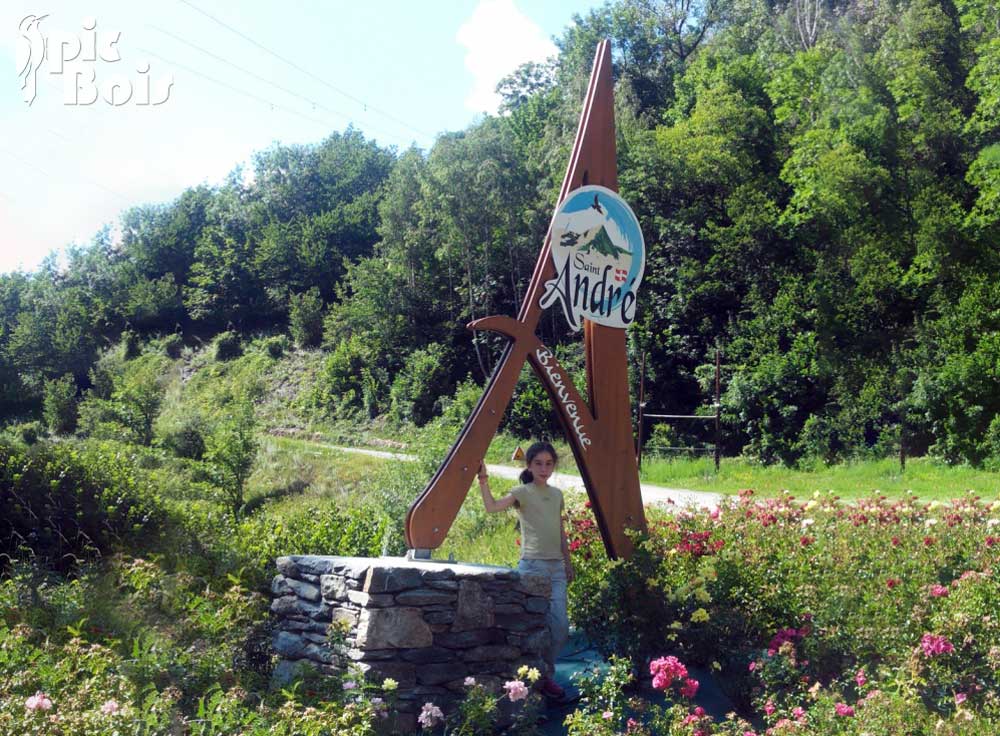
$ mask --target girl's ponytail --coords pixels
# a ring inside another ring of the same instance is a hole
[[[526,467],[520,474],[519,478],[521,483],[526,485],[533,482],[534,478],[533,473],[529,470]]]

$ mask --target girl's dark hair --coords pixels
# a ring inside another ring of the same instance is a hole
[[[552,456],[554,463],[558,463],[558,456],[552,444],[548,442],[540,441],[532,444],[528,449],[525,455],[525,464],[530,465],[534,458],[539,454],[545,452]],[[527,468],[521,472],[519,478],[522,484],[527,484],[533,482],[533,474]]]

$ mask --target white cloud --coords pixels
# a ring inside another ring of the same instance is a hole
[[[496,112],[501,100],[495,92],[496,84],[520,65],[529,61],[542,61],[555,54],[557,50],[553,42],[544,35],[541,28],[519,10],[513,0],[480,0],[472,14],[458,30],[455,40],[466,49],[465,65],[474,78],[473,85],[465,101],[466,107],[475,112]]]

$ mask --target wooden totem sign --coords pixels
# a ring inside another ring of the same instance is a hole
[[[628,557],[633,549],[625,529],[645,529],[630,411],[625,328],[635,315],[635,290],[641,280],[645,253],[637,219],[617,193],[617,173],[610,43],[604,40],[598,47],[572,153],[556,209],[518,317],[492,316],[469,323],[469,329],[495,331],[510,339],[479,402],[441,467],[408,511],[405,530],[408,545],[420,556],[441,545],[459,510],[511,399],[524,361],[529,361],[553,403],[583,479],[609,557]],[[553,353],[535,334],[541,312],[559,300],[574,331],[583,326],[589,401],[585,403]]]

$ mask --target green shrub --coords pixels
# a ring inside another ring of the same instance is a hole
[[[245,501],[245,488],[256,461],[259,445],[256,435],[257,424],[254,414],[253,402],[248,398],[240,398],[234,402],[206,439],[205,460],[211,469],[213,480],[221,492],[224,501],[235,519],[240,519]]]
[[[107,400],[111,398],[116,379],[123,373],[125,365],[124,351],[121,344],[103,350],[89,373],[91,384],[90,391],[94,397]]]
[[[263,513],[246,519],[239,526],[234,543],[248,567],[261,570],[272,570],[276,557],[291,554],[317,554],[377,557],[384,553],[385,543],[393,522],[377,505],[366,505],[347,509],[331,504],[322,506],[303,505],[281,514]]]
[[[30,446],[38,442],[45,434],[45,428],[40,422],[35,421],[18,424],[13,427],[14,433],[18,440],[24,444]]]
[[[289,321],[291,336],[300,347],[314,347],[319,345],[323,338],[323,303],[318,287],[312,287],[306,292],[291,295],[289,303]]]
[[[112,393],[112,402],[117,420],[129,430],[137,443],[146,446],[151,445],[154,435],[153,429],[165,395],[166,370],[165,357],[154,354],[148,354],[127,364],[122,374],[115,382],[115,387]]]
[[[148,447],[154,439],[154,426],[165,396],[170,361],[162,354],[151,352],[129,361],[110,358],[99,369],[92,372],[95,382],[94,388],[87,392],[79,407],[79,429],[86,436],[99,439],[127,439]]]
[[[161,347],[165,355],[172,359],[176,359],[180,358],[183,351],[184,344],[182,336],[176,333],[173,333],[162,338],[161,343]]]
[[[214,356],[215,360],[221,362],[237,358],[243,354],[242,342],[239,334],[233,331],[226,331],[219,334],[214,341]]]
[[[127,330],[122,333],[121,342],[124,360],[131,360],[139,356],[141,352],[141,342],[138,334],[131,330]]]
[[[608,561],[596,545],[590,548],[593,556],[585,561],[577,561],[578,576],[572,590],[573,621],[605,656],[619,654],[638,664],[657,651],[671,635],[671,623],[679,618],[686,602],[671,600],[672,596],[662,594],[655,585],[661,560],[647,544],[640,543],[630,560]],[[576,538],[591,537],[595,529],[592,520],[585,518],[574,518]]]
[[[100,440],[121,440],[129,435],[127,428],[120,422],[116,405],[112,401],[97,397],[95,390],[87,391],[78,407],[79,415],[78,426],[79,434],[85,437]]]
[[[442,423],[454,430],[460,429],[470,417],[483,393],[483,387],[469,377],[458,384],[454,392],[451,396],[442,397],[440,401]]]
[[[316,381],[306,400],[307,404],[322,416],[348,419],[356,417],[359,412],[364,412],[370,419],[378,414],[380,406],[378,400],[380,382],[377,369],[372,366],[370,353],[360,337],[353,336],[338,343],[331,354],[326,357],[318,373]]]
[[[415,350],[408,357],[406,362],[393,381],[390,393],[392,414],[399,420],[422,426],[434,416],[440,398],[451,393],[450,378],[450,356],[444,347],[436,343],[430,343],[426,348]]]
[[[72,374],[65,374],[60,378],[47,381],[44,388],[43,412],[47,426],[53,434],[66,434],[71,433],[76,429],[78,418],[78,411],[76,395],[76,383]]]
[[[178,457],[196,460],[202,459],[206,449],[206,443],[205,438],[208,432],[208,424],[202,415],[196,411],[190,411],[157,424],[158,445]]]
[[[107,554],[121,544],[134,543],[142,547],[163,523],[165,517],[160,505],[135,474],[133,460],[116,447],[97,445],[76,449],[61,445],[38,444],[26,451],[0,444],[0,552],[14,558],[29,555],[59,570],[68,569],[76,559],[95,553]]]
[[[665,448],[673,447],[677,447],[680,441],[677,436],[677,430],[671,425],[664,422],[658,422],[654,424],[647,424],[645,428],[644,449],[652,454],[669,454]]]
[[[284,354],[288,347],[288,340],[284,335],[268,338],[265,343],[265,348],[268,355],[275,360],[280,359]]]

